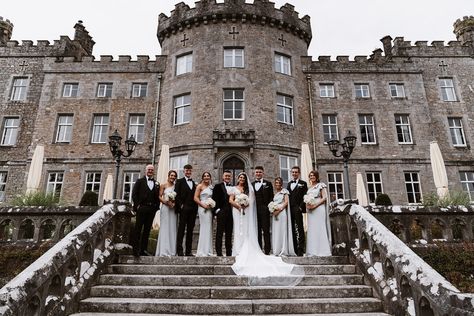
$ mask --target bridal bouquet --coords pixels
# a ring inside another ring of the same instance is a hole
[[[278,204],[272,201],[268,205],[269,212],[272,214],[278,209]],[[278,216],[275,216],[275,220],[278,220]]]
[[[245,194],[241,193],[235,196],[235,202],[241,206],[241,207],[245,207],[249,205],[249,197]],[[242,214],[245,215],[245,211],[242,211]]]
[[[305,195],[304,195],[303,199],[304,203],[312,205],[315,205],[317,202],[317,197],[311,194],[307,194]]]
[[[216,202],[211,198],[207,198],[204,202],[205,205],[207,205],[207,209],[205,210],[213,208],[216,206]]]
[[[176,192],[174,191],[168,191],[164,193],[164,200],[167,201],[174,201],[176,197]]]

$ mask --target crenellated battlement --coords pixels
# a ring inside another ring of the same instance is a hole
[[[196,2],[194,8],[190,8],[187,4],[181,2],[177,4],[169,17],[162,13],[159,16],[159,22],[157,34],[160,44],[165,38],[170,36],[187,28],[196,27],[202,24],[214,23],[231,21],[236,22],[266,25],[283,29],[300,37],[309,45],[311,41],[312,35],[310,21],[310,17],[306,15],[300,19],[292,4],[284,4],[280,9],[276,9],[274,3],[267,0],[256,0],[252,3],[245,3],[245,0],[224,0],[224,3],[218,3],[214,0],[202,0]]]
[[[3,17],[0,16],[0,45],[2,45],[4,44],[11,39],[13,28],[13,23],[9,22],[11,21],[7,19],[4,20]]]
[[[393,46],[391,51],[394,56],[405,56],[414,57],[418,56],[422,57],[437,56],[469,56],[470,52],[468,46],[459,41],[449,41],[446,45],[444,41],[432,41],[429,46],[428,41],[416,41],[412,46],[411,41],[407,41],[402,37],[396,37],[393,41]]]
[[[22,40],[21,44],[16,40],[11,40],[7,41],[4,45],[0,45],[0,55],[5,56],[50,56],[57,56],[63,53],[64,51],[69,50],[74,48],[75,44],[73,40],[66,36],[61,36],[59,40],[55,40],[52,44],[49,40],[37,40],[36,44],[31,40]]]

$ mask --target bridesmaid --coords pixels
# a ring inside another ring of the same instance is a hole
[[[290,213],[288,212],[289,206],[288,207],[289,199],[289,190],[282,188],[283,184],[283,180],[281,177],[277,177],[274,182],[274,185],[276,192],[272,201],[277,205],[277,209],[274,210],[272,214],[272,236],[273,254],[277,256],[295,256],[292,233]]]
[[[307,237],[306,256],[331,256],[331,235],[329,218],[326,206],[327,196],[326,184],[320,182],[319,173],[313,170],[309,174],[309,179],[307,195],[311,195],[316,198],[314,204],[306,203],[308,228],[307,231]]]
[[[174,198],[170,198],[174,193],[174,183],[177,177],[177,172],[171,169],[168,173],[167,183],[160,185],[159,199],[161,203],[160,222],[160,229],[157,243],[156,256],[176,256],[177,223],[177,215],[174,209],[175,203]]]
[[[213,218],[212,208],[213,206],[207,203],[212,196],[211,175],[209,172],[204,172],[202,175],[202,179],[196,188],[194,197],[194,201],[198,204],[198,211],[200,227],[198,244],[197,249],[196,256],[213,256],[212,247],[212,216]]]

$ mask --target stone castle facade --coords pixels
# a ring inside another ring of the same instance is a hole
[[[287,4],[278,9],[268,0],[255,0],[252,5],[240,0],[225,0],[223,4],[210,0],[201,0],[192,8],[179,2],[169,17],[160,13],[157,35],[163,54],[154,58],[121,56],[116,61],[110,56],[101,56],[97,61],[92,54],[94,42],[80,20],[76,25],[74,39],[62,35],[55,43],[11,40],[13,25],[9,20],[0,19],[0,198],[5,205],[17,194],[24,193],[31,159],[37,144],[45,147],[41,189],[58,192],[65,204],[77,204],[85,190],[103,191],[107,174],[114,173],[115,166],[108,145],[108,136],[116,129],[125,138],[133,134],[139,143],[131,157],[123,160],[119,180],[119,196],[128,199],[131,185],[143,171],[145,164],[158,161],[161,145],[169,144],[171,169],[181,169],[185,163],[192,163],[196,181],[202,172],[209,170],[217,181],[223,169],[252,172],[255,166],[262,164],[269,179],[282,175],[287,181],[290,167],[300,163],[301,142],[308,142],[317,167],[334,196],[343,197],[342,159],[333,157],[325,142],[332,138],[343,138],[350,129],[357,137],[357,144],[350,161],[349,173],[354,180],[356,172],[362,172],[372,202],[378,193],[387,193],[395,204],[418,203],[423,194],[435,192],[429,154],[430,141],[438,141],[446,164],[450,188],[468,191],[474,201],[474,79],[474,17],[465,17],[453,24],[457,40],[445,45],[442,41],[409,43],[402,38],[383,37],[381,49],[377,49],[369,56],[356,56],[352,61],[346,56],[311,58],[306,52],[313,36],[309,16],[300,18],[292,5]],[[355,180],[350,183],[355,193]]]

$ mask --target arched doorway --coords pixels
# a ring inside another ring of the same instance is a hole
[[[237,182],[237,178],[238,174],[245,171],[245,163],[240,159],[234,156],[231,156],[223,162],[223,170],[229,170],[232,174],[232,185],[235,185]]]

